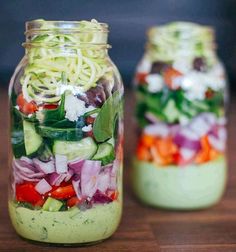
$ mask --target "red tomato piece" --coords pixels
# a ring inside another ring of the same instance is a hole
[[[94,117],[88,116],[86,119],[86,123],[89,124],[93,124],[95,120],[95,118]]]
[[[33,102],[27,102],[24,98],[22,93],[17,97],[17,101],[16,102],[19,107],[19,109],[22,113],[26,114],[26,115],[35,113],[38,109],[37,105]]]
[[[72,207],[80,203],[81,202],[81,198],[80,200],[76,195],[75,197],[73,197],[67,200],[67,205],[68,207]]]
[[[58,108],[58,104],[44,104],[43,107],[43,109],[49,109],[47,110],[57,109]]]
[[[27,202],[32,204],[35,205],[41,201],[42,200],[42,196],[35,190],[35,185],[30,183],[22,183],[24,184],[20,184],[16,185],[16,200],[22,202]]]
[[[59,187],[55,190],[51,191],[48,195],[53,198],[58,199],[68,199],[76,195],[75,191],[72,185],[67,185],[69,186]]]

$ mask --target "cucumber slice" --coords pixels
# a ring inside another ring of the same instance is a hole
[[[115,159],[115,155],[114,146],[113,148],[112,144],[105,142],[107,143],[103,143],[98,146],[98,149],[96,153],[93,157],[93,160],[98,160],[102,162],[102,165],[105,165],[110,163]]]
[[[48,198],[44,204],[42,208],[44,211],[48,211],[53,212],[59,211],[63,204],[61,201],[54,199],[50,197],[48,197]]]
[[[37,131],[41,136],[57,140],[68,141],[78,141],[82,139],[83,137],[83,132],[81,128],[60,128],[56,128],[44,126],[38,126],[37,129]]]
[[[86,159],[90,159],[95,154],[97,150],[97,146],[93,139],[89,137],[88,137],[78,141],[56,141],[54,142],[53,151],[54,154],[66,155],[68,159],[68,160],[72,160],[76,158]]]
[[[39,149],[42,144],[43,141],[41,136],[38,134],[37,133],[34,124],[24,120],[23,122],[24,138],[25,145],[26,155],[31,155],[35,153]]]
[[[179,112],[174,101],[175,100],[170,99],[167,104],[163,111],[163,112],[166,117],[168,122],[171,123],[172,123],[178,120],[179,114]]]

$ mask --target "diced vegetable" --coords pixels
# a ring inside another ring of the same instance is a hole
[[[44,179],[41,179],[35,186],[35,190],[42,195],[50,191],[52,188],[48,182]]]
[[[75,191],[72,185],[67,185],[69,186],[58,187],[57,189],[50,192],[50,197],[57,199],[68,199],[76,195]]]
[[[36,132],[34,124],[31,123],[26,121],[23,121],[24,136],[24,140],[25,144],[26,155],[31,155],[37,152],[37,151],[41,145],[43,141],[41,136]]]
[[[23,113],[27,115],[35,113],[38,109],[37,105],[33,102],[27,102],[24,98],[22,93],[17,97],[17,101],[16,102],[19,107],[19,110]]]
[[[37,131],[41,136],[49,138],[56,140],[69,141],[77,141],[82,139],[83,137],[83,133],[82,129],[78,128],[57,128],[46,126],[41,126],[41,125],[37,127]]]
[[[54,154],[58,154],[67,156],[68,160],[72,160],[76,158],[84,159],[88,159],[92,157],[96,153],[97,149],[97,146],[93,139],[89,137],[85,138],[81,139],[83,140],[77,142],[63,141],[55,141],[53,148],[53,150]]]
[[[59,211],[62,206],[63,206],[63,203],[61,201],[54,199],[50,197],[48,197],[42,208],[45,211],[54,212]]]
[[[109,143],[103,143],[98,146],[98,149],[96,153],[93,157],[92,159],[95,160],[99,160],[103,163],[101,164],[104,165],[111,163],[115,158],[115,154],[114,147]]]
[[[33,205],[35,205],[40,201],[42,200],[42,196],[36,191],[35,186],[34,184],[30,183],[25,183],[17,185],[16,186],[16,200],[22,202],[27,202]]]

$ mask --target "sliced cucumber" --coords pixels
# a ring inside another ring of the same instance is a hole
[[[15,157],[16,158],[20,158],[22,156],[26,155],[24,139],[24,134],[22,130],[13,130],[11,134],[11,141],[13,153]]]
[[[42,138],[36,131],[34,124],[24,120],[23,122],[24,138],[25,145],[26,155],[33,155],[39,149],[42,144],[43,141]]]
[[[89,137],[88,137],[78,141],[55,141],[54,144],[53,149],[53,153],[56,154],[66,155],[68,159],[68,160],[72,160],[76,158],[86,159],[90,159],[95,154],[97,150],[97,146],[93,139]]]
[[[178,120],[179,114],[179,112],[174,101],[175,100],[170,99],[167,104],[163,111],[163,112],[166,117],[168,122],[171,123],[172,123]]]
[[[56,128],[45,126],[41,126],[41,125],[37,127],[37,131],[41,136],[57,140],[68,141],[77,141],[82,139],[83,137],[83,132],[81,128],[60,128]]]
[[[115,154],[114,147],[113,148],[112,144],[105,142],[107,143],[103,143],[98,146],[98,149],[96,153],[93,157],[92,159],[95,160],[99,160],[103,163],[101,164],[104,165],[111,163],[115,158]]]
[[[50,197],[48,197],[48,198],[44,204],[42,208],[44,211],[48,211],[53,212],[59,211],[63,204],[61,201],[54,199]]]

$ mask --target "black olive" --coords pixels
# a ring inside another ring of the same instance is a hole
[[[153,62],[150,73],[156,73],[161,74],[161,73],[165,68],[169,66],[170,65],[165,62],[159,61],[155,61],[157,62]]]
[[[201,57],[196,57],[193,61],[193,69],[197,70],[195,71],[205,72],[207,70],[207,66],[206,63],[205,58]]]

